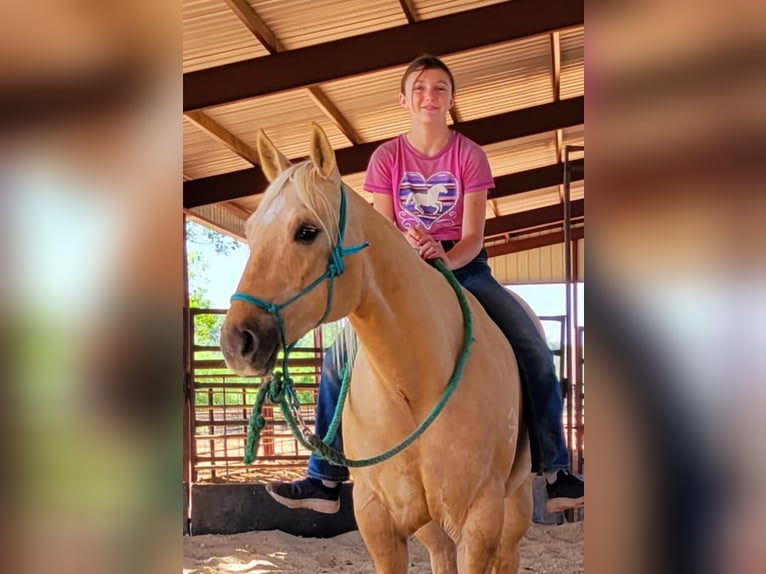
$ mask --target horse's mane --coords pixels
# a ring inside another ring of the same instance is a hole
[[[336,176],[337,172],[328,178],[322,175],[311,160],[306,160],[291,166],[279,174],[268,186],[256,213],[268,210],[275,201],[282,193],[288,183],[292,183],[295,194],[298,200],[310,211],[324,231],[328,241],[332,244],[337,236],[339,222],[338,217],[338,205],[331,201],[327,194],[317,191],[323,186],[341,186],[340,178]],[[246,224],[246,236],[252,240],[253,236],[251,229],[255,218],[251,215]]]

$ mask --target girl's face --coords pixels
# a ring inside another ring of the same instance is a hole
[[[448,75],[444,70],[437,68],[432,68],[425,70],[415,70],[407,78],[405,82],[405,93],[400,95],[400,103],[409,112],[411,120],[426,123],[431,123],[437,121],[446,123],[446,115],[453,104],[451,83]]]

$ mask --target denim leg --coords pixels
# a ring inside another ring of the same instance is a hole
[[[341,377],[335,366],[334,354],[338,355],[340,365],[346,363],[348,354],[345,346],[340,344],[340,336],[333,345],[325,351],[320,379],[316,410],[315,432],[321,439],[325,436],[332,421],[340,393]],[[345,481],[350,477],[347,467],[337,466],[313,454],[309,460],[307,475],[312,478],[336,481]],[[343,448],[341,427],[339,427],[330,446],[342,452]]]
[[[538,454],[533,451],[534,470],[545,472],[569,468],[569,459],[562,426],[563,402],[552,354],[543,338],[539,336],[535,325],[513,295],[493,278],[485,259],[480,257],[454,273],[460,283],[478,299],[489,315],[507,337],[513,348],[519,365],[520,376],[528,413],[531,409],[533,435],[536,434],[539,450]]]

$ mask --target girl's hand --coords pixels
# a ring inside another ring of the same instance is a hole
[[[407,237],[413,247],[417,248],[421,257],[426,260],[430,260],[440,258],[446,263],[449,261],[440,241],[435,239],[421,226],[412,227],[408,230]]]

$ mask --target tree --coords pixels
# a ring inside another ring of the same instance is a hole
[[[185,229],[187,242],[199,244],[207,244],[212,246],[216,253],[223,255],[227,255],[239,249],[242,245],[239,241],[197,223],[191,220],[187,219]]]
[[[212,308],[212,303],[207,296],[210,280],[207,274],[209,266],[200,252],[194,249],[193,245],[210,245],[217,254],[226,256],[241,248],[241,243],[216,231],[190,220],[186,220],[187,266],[189,292],[189,308],[204,309]],[[220,330],[224,319],[223,315],[202,314],[196,315],[194,328],[195,338],[194,343],[198,345],[217,346],[219,342]]]

